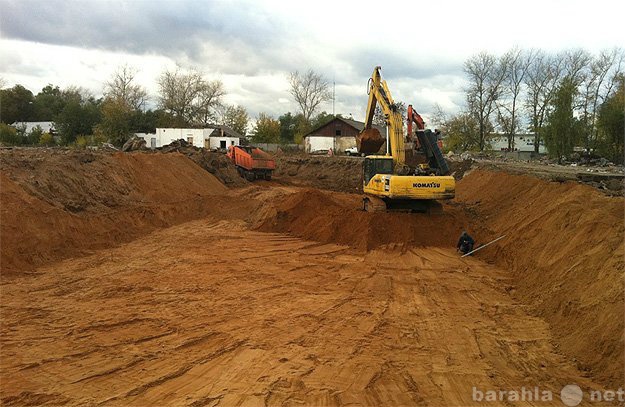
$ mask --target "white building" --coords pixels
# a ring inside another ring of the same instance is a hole
[[[14,122],[11,126],[17,129],[24,129],[24,134],[29,135],[34,128],[38,127],[45,133],[49,133],[53,134],[55,131],[54,122],[50,121],[39,121],[37,122]]]
[[[233,145],[240,145],[240,141],[243,137],[231,128],[221,125],[212,125],[205,128],[157,128],[155,133],[136,133],[137,136],[142,138],[146,141],[146,145],[153,149],[167,145],[177,140],[182,139],[194,146],[210,149],[224,149]]]
[[[514,151],[525,152],[534,152],[534,134],[519,134],[515,136],[514,143]],[[503,136],[496,136],[490,139],[490,144],[493,151],[506,151],[508,147],[508,141],[507,137]],[[542,142],[539,146],[539,154],[546,154],[547,150]]]
[[[305,151],[309,153],[324,151],[331,149],[335,152],[341,152],[352,147],[356,147],[356,141],[355,136],[364,129],[366,123],[340,117],[336,117],[327,123],[312,130],[304,136],[304,141]],[[384,138],[385,136],[385,127],[374,125]],[[380,149],[383,151],[385,147]]]

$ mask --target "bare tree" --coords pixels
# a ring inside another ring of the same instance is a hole
[[[325,101],[331,100],[331,95],[328,81],[320,74],[316,73],[310,68],[306,73],[300,74],[297,70],[289,75],[289,82],[291,87],[290,92],[299,106],[304,118],[309,122],[321,103]]]
[[[616,76],[621,69],[624,57],[622,49],[614,48],[614,49],[601,51],[597,56],[592,59],[587,67],[587,71],[581,86],[582,104],[582,112],[581,117],[584,124],[584,132],[582,136],[586,148],[589,150],[597,139],[598,132],[596,124],[597,112],[598,107],[610,93],[614,85]]]
[[[525,77],[532,60],[533,53],[524,51],[516,46],[504,55],[505,74],[502,92],[504,97],[497,102],[498,120],[501,127],[508,140],[508,148],[512,151],[514,148],[516,131],[520,128],[519,99],[522,89]]]
[[[442,128],[449,119],[449,116],[442,108],[438,103],[435,103],[434,107],[434,111],[431,116],[431,120],[432,124],[438,128]]]
[[[563,74],[563,59],[561,55],[550,55],[546,54],[542,51],[535,51],[531,62],[528,67],[524,80],[527,88],[527,96],[525,105],[530,121],[530,128],[534,134],[534,151],[538,154],[540,145],[543,139],[541,134],[546,116],[548,110],[555,91]]]
[[[104,88],[104,94],[106,98],[113,99],[118,102],[123,101],[126,105],[135,110],[140,110],[145,104],[147,100],[147,92],[143,87],[136,83],[135,79],[137,70],[126,65],[122,65],[116,70],[109,81],[106,82]]]
[[[491,120],[491,116],[495,107],[495,103],[501,95],[502,83],[505,77],[507,61],[504,58],[498,59],[494,56],[485,52],[470,57],[464,64],[464,70],[468,77],[470,84],[467,90],[467,98],[469,111],[474,115],[479,127],[478,144],[480,151],[483,150],[486,144],[488,133],[492,127]]]
[[[193,102],[197,95],[197,90],[202,80],[202,75],[195,71],[183,72],[177,67],[175,71],[166,70],[161,75],[158,80],[160,94],[159,99],[159,106],[164,110],[172,115],[182,123],[189,124],[194,120],[194,109]]]
[[[183,71],[179,68],[173,71],[165,70],[158,79],[159,91],[159,106],[176,118],[177,122],[184,125],[199,124],[207,124],[209,120],[214,119],[214,112],[221,104],[221,99],[225,92],[221,81],[206,81],[198,70]]]
[[[196,114],[198,120],[203,124],[208,124],[217,120],[217,111],[222,104],[222,98],[225,94],[223,83],[217,80],[212,81],[204,81],[199,85],[198,94],[196,102],[197,109]]]
[[[381,126],[387,126],[387,119],[382,109],[378,103],[375,108],[373,118],[372,120],[374,124]],[[394,103],[395,109],[400,113],[402,118],[402,122],[406,122],[407,112],[407,105],[402,101],[398,101]]]
[[[575,49],[564,51],[560,56],[560,58],[563,62],[564,77],[570,78],[571,82],[576,86],[579,86],[585,81],[588,74],[588,68],[592,60],[592,55],[587,51],[583,49]]]

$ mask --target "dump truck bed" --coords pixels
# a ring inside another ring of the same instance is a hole
[[[228,155],[233,161],[235,165],[249,171],[258,170],[271,170],[275,169],[275,161],[271,156],[260,149],[255,147],[247,147],[233,146],[228,153]]]

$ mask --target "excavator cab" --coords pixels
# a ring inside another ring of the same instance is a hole
[[[393,174],[393,158],[390,156],[369,156],[365,158],[363,166],[363,185],[367,185],[372,178],[377,174]]]

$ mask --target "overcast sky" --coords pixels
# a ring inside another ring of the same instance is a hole
[[[374,66],[380,65],[394,98],[411,104],[427,118],[436,102],[449,112],[459,109],[464,101],[462,64],[467,57],[483,50],[501,54],[515,45],[552,51],[581,47],[595,53],[602,49],[625,45],[624,1],[603,1],[527,0],[518,2],[433,0],[427,1],[244,1],[136,1],[0,0],[0,75],[9,86],[19,83],[36,93],[48,83],[63,87],[80,85],[100,97],[103,84],[120,65],[127,64],[139,70],[137,80],[147,88],[155,104],[157,92],[156,79],[165,68],[179,66],[199,68],[208,78],[223,80],[227,93],[226,102],[245,106],[253,118],[261,111],[277,116],[288,111],[298,111],[288,91],[287,75],[290,71],[313,69],[336,83],[336,112],[362,121],[367,101],[366,86]],[[320,108],[332,113],[332,101]]]

